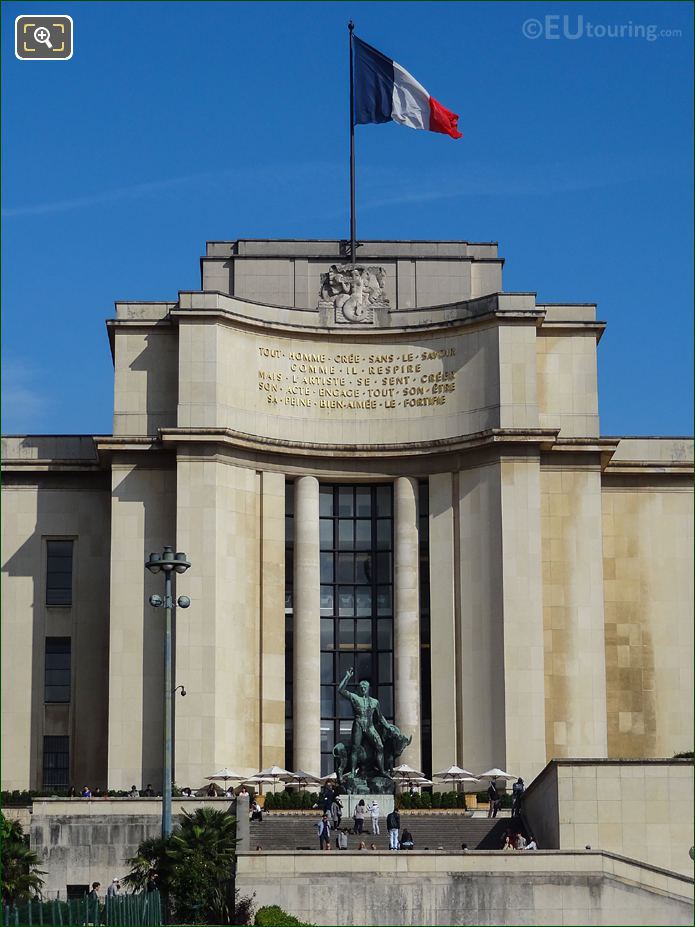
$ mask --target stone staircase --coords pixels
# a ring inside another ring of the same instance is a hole
[[[401,832],[405,827],[412,833],[416,850],[441,850],[460,853],[462,843],[466,843],[470,850],[498,850],[502,848],[505,831],[512,828],[512,822],[508,816],[491,819],[451,814],[410,814],[405,810],[401,815]],[[265,814],[262,822],[250,822],[250,850],[254,851],[258,845],[265,851],[274,850],[318,850],[318,840],[315,823],[321,819],[319,814],[275,814]],[[388,850],[388,835],[383,816],[379,823],[381,834],[375,836],[371,835],[370,819],[365,820],[364,835],[348,834],[348,850],[357,850],[361,839],[368,845],[375,843],[378,850]],[[519,819],[513,821],[513,830],[521,829]],[[345,826],[352,826],[352,820],[344,820]],[[332,850],[336,844],[332,838]]]

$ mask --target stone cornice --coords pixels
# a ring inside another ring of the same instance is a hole
[[[386,458],[405,458],[417,455],[445,453],[498,446],[510,446],[529,445],[544,449],[552,447],[559,431],[552,429],[491,429],[470,435],[432,441],[391,444],[366,444],[344,445],[310,443],[256,436],[226,428],[168,428],[159,430],[162,445],[188,445],[216,443],[250,451],[322,458],[328,457],[381,459]]]
[[[505,454],[539,452],[544,455],[543,465],[551,468],[578,465],[599,466],[605,477],[638,478],[649,476],[690,476],[693,471],[693,460],[613,460],[621,437],[560,438],[558,429],[490,429],[472,434],[431,441],[376,445],[372,444],[343,445],[302,442],[258,436],[223,427],[189,428],[161,428],[156,436],[90,436],[94,443],[95,456],[91,458],[6,457],[2,463],[2,472],[97,472],[120,462],[158,468],[171,465],[171,454],[185,447],[190,451],[216,445],[222,450],[237,451],[249,458],[258,457],[280,461],[295,458],[308,461],[315,458],[318,468],[329,459],[391,461],[421,459],[499,451]]]

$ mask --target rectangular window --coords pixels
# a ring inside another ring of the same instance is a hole
[[[67,788],[69,779],[69,736],[43,736],[43,788]]]
[[[48,540],[47,545],[46,600],[46,606],[72,606],[73,544],[73,540]]]
[[[393,718],[393,523],[392,485],[335,485],[321,484],[320,489],[320,519],[321,711],[322,775],[333,770],[332,746],[338,742],[349,743],[352,712],[351,704],[337,693],[337,687],[348,669],[354,669],[353,688],[361,679],[369,682],[372,695],[383,698],[382,709],[388,720]]]
[[[45,652],[45,690],[44,701],[48,703],[65,703],[70,702],[71,692],[71,638],[59,637],[50,637],[46,639]]]

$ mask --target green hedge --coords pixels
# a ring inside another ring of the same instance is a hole
[[[512,794],[507,792],[500,794],[502,808],[511,808],[512,804]],[[478,802],[488,804],[489,799],[487,791],[481,791],[476,794]]]
[[[315,927],[300,921],[276,905],[260,907],[255,916],[254,924],[258,927]]]
[[[278,810],[309,810],[315,807],[319,802],[319,795],[315,792],[288,790],[284,790],[276,793],[269,792],[265,797],[264,809],[267,811]]]
[[[423,791],[421,794],[417,793],[413,794],[405,793],[398,795],[396,799],[398,807],[403,810],[432,809],[465,809],[465,795],[456,791],[438,792]]]

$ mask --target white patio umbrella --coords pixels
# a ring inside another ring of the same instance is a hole
[[[393,777],[403,782],[406,782],[410,784],[415,784],[415,780],[421,779],[425,778],[423,773],[406,764],[401,764],[401,765],[392,769],[391,773]]]
[[[446,782],[447,780],[451,780],[452,784],[464,782],[478,782],[478,778],[472,773],[456,765],[452,765],[447,769],[433,774],[433,778],[442,779]]]
[[[275,792],[275,786],[278,781],[291,779],[293,774],[289,771],[279,766],[274,765],[266,769],[259,771],[253,778],[259,777],[270,778],[273,783],[273,792]]]
[[[262,788],[263,784],[274,784],[275,780],[269,777],[264,777],[258,775],[245,780],[243,784],[246,785],[259,786],[259,794],[262,796],[263,792]]]
[[[319,781],[325,784],[331,782],[337,781],[337,774],[334,772],[321,777],[320,776]]]
[[[302,770],[298,770],[290,775],[290,781],[296,781],[300,788],[305,787],[310,783],[318,783],[322,781],[320,778],[312,774]]]
[[[491,779],[501,779],[516,780],[518,777],[499,768],[493,768],[478,775],[478,779],[488,778]]]
[[[477,779],[472,772],[470,772],[456,765],[453,765],[448,768],[439,772],[434,773],[434,777],[439,778],[451,778],[452,780],[459,779],[466,777]]]
[[[401,765],[392,769],[392,774],[399,778],[410,779],[421,778],[425,778],[423,773],[406,764],[401,764]]]
[[[228,780],[236,780],[240,781],[244,779],[244,775],[240,774],[229,768],[225,767],[213,775],[205,777],[208,781],[220,781],[225,782],[225,787]]]

